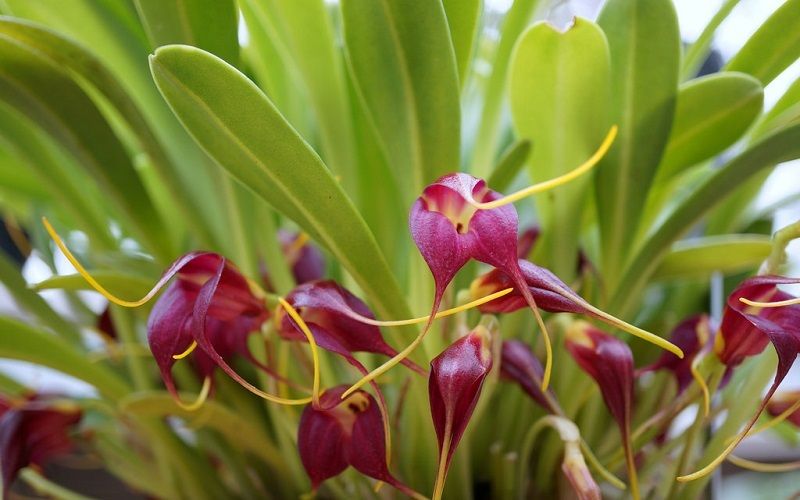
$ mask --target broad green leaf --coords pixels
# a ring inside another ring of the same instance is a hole
[[[135,4],[143,25],[154,47],[178,43],[189,44],[215,54],[233,65],[237,65],[239,48],[238,39],[238,13],[234,0],[135,0]]]
[[[740,50],[729,62],[725,69],[729,71],[738,71],[750,74],[760,80],[764,87],[800,57],[800,0],[786,0],[786,2],[773,12],[771,16],[765,21]]]
[[[681,86],[678,94],[674,120],[671,133],[659,170],[659,175],[672,176],[693,165],[710,158],[726,149],[738,140],[750,126],[761,111],[763,102],[763,88],[757,80],[745,74],[724,72],[693,80]]]
[[[462,89],[465,83],[473,53],[475,40],[478,33],[480,16],[483,6],[481,0],[441,0],[446,14],[451,37],[456,57],[459,79]]]
[[[653,280],[686,279],[707,279],[715,272],[721,272],[727,274],[733,274],[757,268],[764,259],[770,254],[772,247],[771,237],[760,235],[732,234],[690,239],[678,242],[673,245],[670,253],[665,256],[653,274]]]
[[[129,386],[114,372],[88,360],[84,353],[77,350],[61,338],[11,318],[0,317],[0,357],[25,361],[57,370],[82,380],[95,387],[105,397],[116,400],[126,395],[130,390]]]
[[[140,276],[105,270],[92,271],[92,276],[102,285],[115,295],[121,297],[142,297],[153,287],[153,281]],[[72,274],[68,275],[56,275],[32,285],[32,289],[38,291],[52,289],[57,289],[74,291],[85,290],[91,291],[95,289],[79,274]]]
[[[526,31],[519,40],[511,62],[509,95],[513,122],[518,138],[532,140],[536,145],[528,159],[529,175],[534,182],[540,182],[567,173],[589,158],[602,141],[608,130],[609,74],[609,52],[605,37],[599,27],[586,19],[576,18],[573,25],[563,33],[548,23],[537,23]],[[575,272],[582,209],[585,205],[585,195],[591,176],[585,176],[535,199],[543,236],[542,248],[545,264],[568,281]]]
[[[517,141],[508,147],[501,157],[486,183],[490,188],[499,192],[503,192],[507,190],[526,164],[532,148],[530,140],[525,139]]]
[[[611,122],[619,126],[618,137],[606,157],[598,167],[596,175],[596,200],[601,233],[604,276],[610,289],[615,289],[616,280],[636,232],[638,222],[670,132],[674,111],[677,88],[681,46],[677,17],[671,0],[608,0],[600,14],[598,23],[607,36],[611,55]]]
[[[683,60],[681,67],[681,80],[688,80],[695,76],[708,56],[710,52],[714,36],[718,28],[727,18],[731,12],[738,4],[740,0],[725,0],[697,38],[686,51]]]
[[[97,58],[82,46],[67,38],[46,28],[24,20],[9,18],[0,18],[0,34],[8,37],[48,58],[50,62],[67,70],[78,78],[81,83],[88,83],[103,96],[130,128],[155,168],[159,179],[165,186],[170,195],[170,199],[181,212],[184,218],[193,230],[205,242],[213,241],[213,236],[207,224],[200,220],[197,216],[203,209],[192,189],[187,189],[186,183],[181,180],[180,172],[165,150],[136,103],[113,73]]]
[[[356,84],[379,134],[397,180],[404,189],[405,201],[409,202],[419,194],[425,186],[447,172],[457,170],[459,166],[460,122],[459,88],[455,57],[444,10],[440,1],[408,2],[400,0],[343,0],[341,4],[347,53]]]
[[[274,36],[282,35],[285,52],[296,68],[306,90],[307,102],[318,128],[320,143],[320,154],[331,170],[342,176],[342,181],[349,193],[355,193],[359,175],[355,165],[354,135],[343,56],[336,44],[336,36],[328,7],[323,0],[241,0],[248,7],[243,11],[252,18],[249,24],[264,23],[275,32]],[[314,137],[306,136],[310,142]]]
[[[170,46],[158,49],[151,60],[153,76],[164,97],[195,140],[233,176],[274,207],[292,219],[333,254],[374,302],[384,317],[406,317],[408,313],[404,298],[373,237],[363,220],[318,156],[294,131],[261,91],[243,75],[220,59],[199,49],[185,46]]]
[[[177,416],[185,419],[190,427],[196,424],[216,431],[223,435],[229,442],[238,448],[252,453],[266,461],[277,472],[285,473],[286,468],[276,447],[260,426],[254,425],[243,418],[235,412],[219,403],[209,400],[197,411],[186,411],[177,405],[170,394],[163,391],[136,392],[119,401],[119,409],[124,412],[145,417],[158,417]]]
[[[674,242],[693,227],[695,223],[734,192],[736,187],[747,181],[764,169],[779,163],[800,158],[800,123],[769,135],[753,145],[718,169],[704,181],[650,233],[627,267],[611,304],[611,311],[624,315],[639,298],[642,290]]]
[[[122,144],[97,108],[81,88],[66,75],[38,52],[22,46],[6,37],[0,37],[0,98],[33,120],[73,155],[78,162],[90,173],[107,193],[132,231],[160,258],[166,259],[171,253],[166,246],[163,226]]]
[[[34,291],[30,289],[21,274],[21,270],[4,253],[0,251],[0,281],[11,295],[18,306],[24,311],[30,314],[55,332],[74,342],[80,341],[81,333],[75,326],[65,320],[57,313]]]
[[[5,190],[10,191],[31,201],[36,200],[50,200],[50,193],[40,182],[37,176],[27,166],[22,159],[17,157],[11,144],[4,140],[0,140],[0,185]]]
[[[507,77],[510,67],[509,63],[513,49],[520,35],[528,24],[536,8],[539,4],[539,0],[515,0],[502,22],[500,38],[496,49],[492,55],[491,73],[485,84],[484,94],[478,129],[474,138],[473,156],[471,162],[471,173],[480,178],[488,177],[495,164],[502,133],[501,120],[507,87]]]

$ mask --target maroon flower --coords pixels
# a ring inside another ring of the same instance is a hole
[[[285,299],[295,308],[311,330],[318,345],[322,348],[340,355],[363,374],[367,373],[365,367],[353,356],[353,352],[366,352],[393,357],[398,353],[385,342],[378,327],[364,322],[364,319],[374,320],[374,315],[364,302],[332,280],[326,280],[303,284],[295,288]],[[299,341],[307,340],[298,326],[281,308],[276,315],[279,334],[285,339]],[[407,358],[401,362],[421,375],[426,375],[426,371]]]
[[[338,386],[327,391],[321,396],[319,408],[309,404],[303,411],[298,428],[298,447],[302,463],[311,480],[313,490],[317,490],[322,482],[341,473],[350,465],[365,475],[387,483],[409,496],[418,497],[417,493],[392,476],[388,469],[383,418],[375,399],[369,393],[359,390],[344,399],[340,398],[348,386]]]
[[[674,328],[669,339],[684,352],[684,358],[680,358],[670,352],[663,352],[656,362],[640,370],[640,372],[654,371],[664,369],[670,371],[675,378],[678,386],[678,393],[682,393],[692,380],[691,366],[697,356],[707,344],[710,338],[710,328],[708,316],[704,314],[689,317]]]
[[[602,331],[583,321],[577,321],[568,329],[566,339],[566,348],[578,364],[598,384],[606,406],[619,426],[626,454],[631,492],[633,498],[639,498],[634,459],[630,442],[632,409],[634,393],[634,366],[632,352],[626,343]]]
[[[69,436],[69,430],[81,419],[81,412],[75,407],[34,398],[28,400],[12,401],[0,396],[0,462],[2,471],[3,499],[7,496],[8,490],[22,468],[32,465],[41,466],[51,458],[69,452],[72,448],[72,442]]]
[[[555,400],[552,391],[548,391],[548,397],[541,391],[541,382],[544,371],[541,364],[527,344],[518,340],[506,340],[502,342],[500,372],[501,378],[518,384],[527,395],[531,397],[534,401],[550,413],[556,413],[558,409],[554,408]]]
[[[177,401],[177,391],[171,371],[176,359],[197,345],[201,348],[193,354],[199,373],[208,382],[215,368],[219,367],[239,382],[248,385],[229,365],[229,360],[235,355],[242,355],[252,362],[258,364],[248,349],[247,336],[258,330],[269,315],[263,301],[252,292],[247,281],[227,259],[215,253],[194,253],[180,259],[181,266],[171,269],[171,275],[177,275],[177,279],[169,285],[153,307],[148,322],[148,342],[167,388]]]
[[[491,369],[492,358],[489,346],[489,333],[484,326],[480,325],[469,334],[457,340],[431,361],[431,371],[429,381],[429,397],[433,421],[437,436],[440,456],[439,467],[434,493],[434,500],[441,496],[450,462],[475,408],[485,379]]]
[[[725,450],[715,459],[701,470],[678,478],[679,481],[690,481],[706,475],[720,464],[738,445],[751,429],[792,366],[800,350],[800,304],[793,304],[780,307],[757,307],[743,303],[740,299],[775,302],[793,299],[794,297],[777,289],[777,285],[798,283],[800,280],[775,276],[757,276],[745,280],[732,292],[728,298],[720,330],[715,339],[714,351],[722,363],[730,369],[738,365],[746,358],[761,353],[768,343],[772,343],[778,358],[776,373],[772,383],[755,414]]]

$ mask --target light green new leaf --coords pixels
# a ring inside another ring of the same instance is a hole
[[[726,0],[723,4],[717,11],[698,37],[689,47],[684,56],[681,68],[681,80],[687,80],[695,76],[708,56],[714,39],[714,35],[721,24],[725,20],[740,1],[741,0]]]
[[[788,0],[772,14],[759,28],[736,55],[731,59],[725,69],[729,71],[738,71],[750,74],[760,80],[764,87],[800,57],[800,0]]]
[[[674,120],[669,140],[659,170],[659,175],[670,176],[680,173],[684,169],[716,155],[735,143],[750,126],[761,111],[763,103],[763,89],[758,80],[746,74],[725,72],[711,75],[693,80],[681,86],[678,94]]]
[[[611,54],[611,122],[619,126],[619,134],[613,146],[598,168],[596,176],[597,209],[601,230],[604,277],[610,281],[607,285],[612,289],[636,233],[638,222],[670,132],[674,111],[677,88],[681,46],[677,17],[671,0],[608,0],[599,16],[598,23],[607,36]]]
[[[500,38],[492,58],[491,74],[486,81],[479,125],[474,140],[474,144],[471,171],[477,177],[484,178],[488,176],[494,166],[500,145],[500,139],[502,135],[501,118],[507,87],[507,78],[510,67],[509,63],[513,49],[520,35],[528,24],[541,0],[515,0],[510,9],[504,17],[501,29]]]
[[[800,158],[800,123],[776,132],[759,141],[715,171],[704,181],[649,234],[627,267],[611,304],[611,311],[623,315],[639,299],[642,290],[672,244],[688,231],[697,221],[734,192],[736,188],[750,179],[764,169],[779,163]]]
[[[609,52],[605,37],[596,23],[577,17],[573,25],[563,33],[547,23],[537,23],[526,31],[519,40],[511,61],[509,93],[513,123],[518,137],[531,140],[536,144],[527,162],[531,179],[540,182],[567,173],[589,158],[602,141],[608,130],[609,74]],[[543,257],[547,266],[568,281],[575,270],[581,215],[585,202],[585,193],[591,177],[587,175],[535,199],[543,234]]]
[[[158,49],[151,59],[153,77],[167,102],[199,145],[234,177],[274,207],[296,222],[336,257],[373,301],[385,317],[407,317],[408,311],[398,285],[366,224],[318,156],[290,126],[261,91],[243,75],[220,59],[202,50],[186,46],[169,46]]]
[[[118,402],[120,411],[143,417],[157,417],[178,416],[185,419],[190,427],[195,423],[207,428],[217,431],[238,448],[248,451],[265,460],[277,472],[286,473],[286,467],[275,446],[260,426],[254,425],[230,409],[212,400],[206,401],[199,411],[186,411],[178,406],[170,394],[163,391],[135,392]]]
[[[664,258],[654,273],[653,280],[683,279],[687,278],[698,279],[707,279],[715,272],[721,272],[727,274],[733,274],[757,268],[770,253],[772,248],[771,238],[764,235],[731,234],[697,238],[681,241],[673,245],[672,250]]]
[[[54,335],[38,329],[17,320],[0,316],[0,357],[25,361],[50,368],[80,379],[97,388],[102,395],[115,401],[130,392],[130,387],[118,375],[102,366],[89,361],[84,353],[79,351],[62,339]]]
[[[409,202],[419,194],[425,186],[447,172],[457,170],[459,166],[460,124],[459,86],[455,57],[444,10],[440,1],[408,2],[401,0],[343,0],[341,4],[347,53],[357,87],[376,127],[397,179],[404,190],[405,201]]]
[[[222,58],[231,64],[237,65],[239,48],[238,39],[238,13],[235,0],[135,0],[135,4],[143,25],[154,47],[178,43],[188,44],[201,48]]]
[[[74,156],[78,163],[86,169],[109,195],[110,202],[114,204],[128,225],[155,254],[166,259],[172,253],[168,250],[163,226],[124,147],[95,105],[76,83],[37,51],[25,47],[7,36],[0,35],[0,98],[37,123]]]
[[[479,20],[483,6],[481,0],[441,0],[446,14],[451,37],[456,57],[460,83],[463,88],[467,76],[474,49],[474,44],[479,28]]]

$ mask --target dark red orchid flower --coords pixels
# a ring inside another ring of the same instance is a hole
[[[510,277],[500,269],[495,269],[475,279],[470,287],[472,297],[485,296],[509,288],[513,288],[512,292],[479,306],[480,312],[497,314],[513,312],[527,306],[528,302],[524,295],[526,293],[533,297],[538,307],[546,311],[556,313],[573,313],[587,315],[646,340],[681,357],[683,356],[681,349],[662,338],[619,319],[595,307],[582,298],[560,279],[547,269],[521,259],[517,263],[524,280],[524,288],[520,288],[515,279]]]
[[[391,485],[407,495],[414,497],[420,496],[394,477],[389,471],[387,461],[383,418],[375,399],[366,392],[359,390],[344,399],[341,398],[348,386],[337,386],[322,394],[319,406],[309,405],[303,410],[298,429],[298,447],[302,463],[311,480],[313,490],[317,490],[322,482],[343,472],[349,465],[363,474]]]
[[[785,413],[785,420],[800,428],[800,390],[794,390],[792,391],[783,391],[775,394],[768,404],[766,409],[769,414],[777,418]]]
[[[240,355],[260,366],[248,349],[247,338],[253,332],[258,331],[270,315],[263,301],[253,293],[247,281],[227,259],[215,253],[197,253],[180,258],[181,266],[171,272],[177,276],[155,303],[148,321],[148,342],[168,391],[177,399],[177,391],[171,371],[176,359],[196,345],[201,348],[193,354],[199,374],[209,382],[215,367],[220,367],[239,382],[242,378],[230,367],[229,360],[235,355]]]
[[[676,379],[679,395],[691,384],[693,378],[691,367],[696,357],[707,344],[711,336],[711,330],[708,316],[704,314],[689,317],[674,328],[669,339],[684,352],[684,358],[680,358],[670,352],[663,352],[659,358],[652,364],[641,369],[640,373],[659,370],[668,370]]]
[[[429,398],[432,416],[437,436],[440,456],[439,467],[433,498],[435,500],[441,497],[448,469],[454,453],[471,417],[479,398],[483,384],[492,367],[492,358],[489,346],[489,332],[483,325],[479,325],[472,332],[457,340],[431,361],[431,371],[429,381]]]
[[[557,413],[554,394],[549,389],[547,397],[541,390],[541,382],[544,371],[541,364],[527,344],[518,340],[503,340],[501,350],[500,374],[502,379],[517,383],[526,394],[549,413]]]
[[[364,319],[375,320],[374,315],[365,303],[343,287],[331,280],[303,284],[297,287],[286,297],[286,301],[295,308],[311,330],[318,345],[322,348],[340,355],[363,374],[367,373],[366,368],[353,356],[353,352],[365,352],[394,357],[398,352],[385,342],[378,327],[364,322]],[[307,341],[299,327],[281,308],[276,315],[279,334],[285,339],[297,341]],[[401,363],[422,375],[426,375],[426,371],[406,357]]]
[[[800,304],[793,304],[780,307],[758,307],[743,303],[740,299],[758,302],[775,302],[795,299],[792,295],[777,289],[777,285],[800,283],[800,279],[794,279],[775,276],[756,276],[743,281],[728,297],[719,331],[715,338],[714,351],[721,362],[730,369],[736,367],[748,357],[756,355],[763,351],[768,343],[772,343],[778,358],[776,373],[772,383],[755,414],[725,450],[715,459],[701,470],[678,478],[681,482],[690,481],[705,476],[720,464],[741,442],[756,422],[791,367],[800,352]]]
[[[81,418],[81,411],[75,406],[46,401],[38,398],[16,401],[0,396],[0,466],[2,470],[3,498],[7,496],[8,490],[22,468],[29,466],[41,466],[52,458],[69,452],[73,445],[69,434],[71,429]]]
[[[541,229],[537,226],[532,226],[520,232],[517,245],[518,249],[518,259],[527,259],[535,246],[541,234]]]
[[[587,322],[577,320],[567,331],[565,346],[578,364],[597,384],[600,389],[604,402],[620,428],[627,461],[631,495],[638,499],[638,487],[634,459],[630,442],[632,409],[634,393],[634,365],[632,352],[626,343],[596,328]]]

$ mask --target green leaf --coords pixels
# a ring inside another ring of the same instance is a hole
[[[764,87],[800,57],[800,29],[798,29],[798,19],[800,19],[800,0],[788,0],[782,5],[776,9],[729,62],[725,69],[729,71],[738,71],[750,74],[761,81]]]
[[[698,37],[685,52],[681,68],[681,80],[687,80],[695,76],[708,56],[710,51],[716,30],[729,15],[739,2],[741,0],[727,0],[722,4]]]
[[[153,287],[153,281],[140,276],[104,270],[93,270],[92,275],[101,285],[117,296],[124,297],[142,297]],[[85,290],[91,291],[95,289],[79,274],[72,274],[68,275],[56,275],[32,285],[33,290],[38,291],[52,289],[58,289],[74,291]]]
[[[733,274],[757,268],[763,260],[768,257],[772,249],[772,242],[770,237],[762,235],[730,234],[697,238],[681,241],[674,244],[670,253],[665,256],[654,273],[653,280],[687,279],[707,279],[715,272],[720,272],[726,274]]]
[[[102,188],[107,191],[109,198],[134,232],[159,257],[167,259],[171,252],[165,247],[164,228],[122,144],[97,108],[81,88],[66,75],[38,52],[22,46],[8,38],[0,36],[0,98],[33,120],[73,155],[78,162],[94,177]]]
[[[754,128],[752,136],[757,138],[775,130],[788,126],[800,119],[800,77],[798,77],[787,89],[774,105],[765,113]]]
[[[179,170],[170,158],[135,101],[117,78],[102,62],[86,49],[70,39],[48,29],[27,21],[13,18],[0,18],[0,35],[6,36],[47,58],[53,64],[66,70],[81,83],[88,83],[110,103],[134,134],[139,142],[143,151],[148,155],[157,172],[159,180],[164,183],[170,195],[170,199],[182,213],[187,222],[203,241],[208,242],[213,241],[213,236],[207,224],[202,223],[196,215],[202,211],[202,204],[181,179]],[[68,203],[62,203],[62,207],[69,207]]]
[[[55,332],[74,342],[78,342],[82,338],[79,329],[65,320],[58,314],[34,291],[30,289],[21,274],[21,270],[9,259],[5,253],[0,252],[0,282],[4,285],[19,307],[36,318]]]
[[[465,83],[474,49],[475,40],[478,33],[480,15],[483,8],[482,0],[442,0],[448,23],[453,46],[455,52],[460,83],[462,88]]]
[[[320,154],[330,168],[342,177],[342,181],[349,193],[355,193],[358,179],[354,135],[343,54],[336,44],[336,37],[329,10],[323,0],[243,0],[242,4],[248,7],[242,11],[251,18],[250,25],[259,22],[268,23],[266,27],[274,31],[273,37],[280,36],[283,50],[296,69],[306,91],[306,103],[319,130]],[[316,137],[306,136],[309,141]]]
[[[279,451],[260,426],[252,424],[232,410],[212,400],[206,401],[199,411],[187,411],[179,407],[168,392],[161,391],[136,392],[119,401],[119,407],[120,411],[143,417],[158,417],[177,416],[185,419],[190,427],[195,423],[218,432],[223,436],[233,445],[240,449],[245,450],[261,458],[271,466],[276,472],[285,473],[286,468]]]
[[[611,87],[612,123],[619,125],[619,134],[613,146],[598,168],[596,175],[596,196],[602,243],[603,272],[610,290],[615,288],[615,282],[636,233],[638,222],[670,132],[674,111],[677,88],[681,46],[677,17],[671,0],[608,0],[597,21],[607,36],[611,55]]]
[[[507,190],[526,164],[532,148],[530,140],[524,139],[511,144],[502,155],[487,182],[488,186],[499,192],[503,192]]]
[[[738,140],[750,126],[761,111],[763,103],[763,88],[757,80],[745,74],[725,72],[695,79],[681,86],[678,94],[674,120],[669,140],[659,170],[659,175],[672,176],[687,168],[712,157],[726,149]]]
[[[60,338],[19,321],[5,317],[0,317],[0,357],[25,361],[50,368],[80,379],[97,388],[102,395],[113,400],[117,400],[127,394],[130,390],[129,386],[117,375],[101,365],[90,362],[85,355]]]
[[[747,181],[764,169],[779,163],[800,158],[800,123],[779,131],[762,139],[715,171],[704,181],[651,232],[627,267],[621,280],[619,288],[611,302],[610,311],[624,315],[640,297],[641,292],[651,276],[669,250],[671,245],[684,234],[707,213],[733,193],[738,186]]]
[[[500,39],[491,58],[492,62],[491,73],[485,85],[480,121],[474,140],[473,156],[471,160],[472,174],[483,179],[488,176],[495,164],[503,128],[501,124],[502,113],[507,89],[507,77],[510,67],[509,63],[513,49],[520,35],[528,24],[540,0],[515,0],[509,11],[504,17],[501,29]]]
[[[262,92],[243,75],[220,59],[199,49],[185,46],[168,46],[157,50],[151,61],[153,76],[164,97],[195,140],[234,177],[278,210],[293,220],[334,255],[351,274],[385,317],[407,317],[408,311],[398,285],[366,224],[318,156],[294,131]]]
[[[375,125],[400,186],[404,189],[405,201],[409,202],[419,194],[425,186],[447,172],[457,170],[459,166],[460,119],[459,88],[455,57],[442,4],[438,1],[410,2],[399,0],[343,0],[341,4],[347,53],[356,84]]]
[[[135,4],[143,25],[154,47],[178,43],[189,44],[215,54],[233,65],[237,65],[239,48],[238,37],[238,12],[234,0],[135,0]]]
[[[609,54],[605,36],[598,26],[588,20],[576,18],[573,25],[563,33],[547,23],[536,23],[520,37],[511,62],[509,95],[513,122],[518,138],[532,140],[536,145],[528,159],[529,175],[534,182],[540,182],[567,173],[589,158],[602,141],[609,128],[607,104],[609,100]],[[568,281],[575,272],[582,209],[585,205],[585,195],[591,176],[585,176],[535,199],[543,232],[542,250],[546,266]]]

